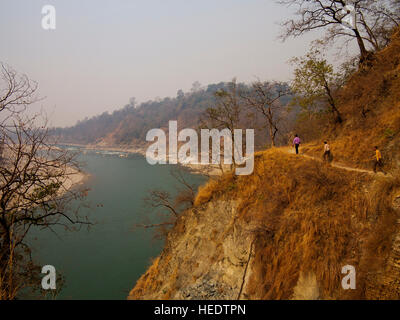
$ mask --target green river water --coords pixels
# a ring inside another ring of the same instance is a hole
[[[175,193],[177,183],[170,174],[171,165],[149,165],[143,156],[133,154],[125,158],[120,158],[117,153],[101,151],[87,151],[79,157],[84,164],[83,170],[91,175],[85,184],[90,190],[85,200],[91,207],[82,209],[81,215],[88,215],[90,220],[95,223],[89,230],[85,227],[78,231],[67,232],[62,228],[56,228],[57,234],[47,230],[34,230],[30,235],[30,242],[33,248],[33,258],[41,265],[52,265],[65,277],[65,282],[57,299],[125,299],[139,277],[148,267],[152,257],[156,257],[161,251],[163,243],[159,240],[154,240],[154,231],[134,228],[135,223],[142,223],[144,218],[143,198],[149,189],[160,188]],[[187,174],[186,178],[192,183],[198,186],[206,180],[201,175]]]

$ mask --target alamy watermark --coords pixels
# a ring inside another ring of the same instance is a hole
[[[146,158],[149,164],[178,164],[182,164],[217,165],[221,164],[221,141],[223,138],[223,160],[222,164],[227,165],[236,164],[235,175],[249,175],[253,173],[254,167],[254,129],[245,129],[245,155],[243,155],[243,129],[235,129],[233,133],[228,129],[224,129],[220,130],[216,129],[200,129],[200,157],[199,154],[199,139],[197,131],[193,129],[183,129],[178,133],[177,126],[177,121],[169,121],[168,140],[168,151],[167,148],[167,134],[161,129],[153,129],[148,132],[146,136],[146,141],[154,143],[148,147],[146,154]],[[182,145],[178,148],[178,142],[187,142]],[[210,149],[210,139],[212,143]]]
[[[54,266],[50,265],[46,265],[42,267],[41,273],[46,274],[42,279],[41,285],[43,290],[56,290],[56,270]]]
[[[356,288],[356,270],[354,266],[350,265],[347,265],[342,267],[341,273],[346,275],[342,280],[342,287],[344,290],[348,290],[350,289],[355,290]]]
[[[43,5],[41,12],[43,16],[41,21],[41,25],[44,30],[55,30],[56,28],[56,10],[54,6],[50,5],[45,5],[44,7]]]
[[[348,3],[350,4],[345,5],[343,9],[341,11],[342,16],[341,20],[342,24],[342,27],[346,29],[350,29],[352,30],[356,29],[356,11],[355,6],[353,2]]]

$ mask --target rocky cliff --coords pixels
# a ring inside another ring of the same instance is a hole
[[[238,177],[227,175],[211,181],[198,192],[195,207],[183,213],[168,236],[164,250],[138,282],[129,295],[129,299],[351,299],[400,298],[398,245],[400,233],[398,205],[400,200],[400,180],[394,176],[374,175],[372,173],[324,165],[320,160],[287,154],[286,150],[270,150],[257,154],[255,173],[251,176]],[[342,266],[353,265],[357,273],[357,290],[343,290],[342,285]]]

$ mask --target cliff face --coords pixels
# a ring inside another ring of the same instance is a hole
[[[164,250],[148,270],[138,281],[129,295],[130,299],[398,299],[400,295],[400,106],[400,32],[396,32],[389,47],[376,54],[370,66],[361,69],[351,78],[340,94],[340,106],[344,119],[343,124],[326,131],[334,157],[334,165],[321,163],[322,146],[320,141],[303,146],[301,156],[289,154],[285,148],[256,153],[254,173],[249,176],[237,176],[226,174],[200,188],[193,208],[183,213],[168,236]],[[356,273],[356,290],[344,290],[342,286],[342,268],[348,265],[354,266]],[[388,175],[374,174],[371,169],[375,145],[380,145]]]
[[[333,299],[400,298],[398,247],[398,239],[400,232],[398,205],[400,197],[400,180],[391,176],[378,175],[327,166],[316,160],[288,154],[285,150],[271,150],[257,154],[255,173],[251,176],[236,177],[229,175],[222,176],[216,181],[211,181],[199,191],[196,201],[196,206],[182,215],[169,235],[164,250],[138,282],[130,294],[129,299]],[[357,274],[357,290],[343,290],[341,283],[343,276],[340,269],[347,265],[355,266]]]
[[[236,201],[220,200],[191,209],[181,216],[172,232],[168,236],[166,247],[160,257],[156,259],[149,271],[144,275],[130,294],[130,298],[153,299],[236,299],[239,294],[250,253],[253,235],[247,231],[250,226],[234,223],[238,213]]]

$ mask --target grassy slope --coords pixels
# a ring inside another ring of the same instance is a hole
[[[394,35],[391,45],[376,55],[373,65],[369,70],[361,70],[353,76],[342,92],[340,108],[344,116],[345,122],[328,133],[335,160],[357,168],[371,168],[375,145],[379,145],[384,155],[386,167],[392,171],[392,175],[386,177],[360,172],[354,172],[328,166],[318,161],[289,154],[284,149],[273,149],[256,154],[255,170],[253,175],[239,177],[228,174],[210,182],[199,190],[195,205],[199,207],[211,201],[235,199],[239,206],[236,224],[241,225],[258,225],[252,231],[254,238],[254,256],[250,264],[249,277],[244,287],[244,297],[256,299],[287,299],[293,297],[293,292],[301,273],[311,273],[316,276],[321,298],[328,299],[365,298],[369,299],[386,298],[400,298],[400,285],[398,281],[400,270],[396,265],[398,257],[393,257],[393,244],[395,236],[400,232],[397,221],[399,214],[392,202],[400,196],[400,180],[398,175],[400,142],[400,31]],[[157,259],[153,265],[139,281],[131,294],[133,298],[140,298],[157,290],[158,284],[170,280],[158,277],[164,262]],[[348,264],[355,266],[357,271],[357,290],[341,290],[341,268]],[[311,156],[322,157],[322,143],[316,142],[306,146],[305,151]],[[178,225],[172,232],[179,232]],[[362,109],[369,110],[363,116]]]
[[[355,167],[371,169],[375,145],[380,146],[387,168],[394,170],[400,169],[400,48],[400,28],[394,35],[389,46],[375,55],[372,67],[358,71],[350,80],[340,94],[340,109],[343,113],[344,124],[331,129],[323,139],[330,139],[335,160],[348,164]],[[309,153],[318,156],[322,155],[323,141],[314,142],[309,149]],[[366,110],[365,117],[362,110]]]
[[[392,239],[396,229],[397,214],[392,207],[392,201],[400,187],[400,181],[394,178],[374,177],[365,173],[352,172],[327,166],[320,162],[287,154],[283,151],[277,149],[264,152],[258,154],[254,175],[242,177],[225,176],[217,183],[211,182],[198,193],[197,206],[218,196],[240,200],[240,215],[236,223],[258,222],[259,229],[253,231],[256,239],[255,256],[252,266],[252,275],[246,289],[247,294],[250,298],[261,299],[285,299],[290,298],[301,272],[312,272],[316,274],[323,298],[346,298],[348,293],[341,289],[341,268],[347,264],[354,265],[358,272],[358,289],[351,292],[353,298],[375,297],[365,288],[374,286],[374,276],[384,269],[391,251]],[[399,293],[393,292],[394,298]]]
[[[239,210],[235,222],[237,226],[257,226],[250,231],[255,239],[254,252],[249,271],[250,276],[244,288],[244,297],[255,299],[290,299],[301,272],[316,274],[321,298],[376,298],[380,297],[399,298],[399,291],[395,283],[385,283],[384,293],[373,290],[381,285],[378,275],[384,270],[392,272],[386,264],[391,253],[393,237],[398,230],[396,222],[398,216],[392,205],[392,200],[400,189],[400,181],[392,177],[388,178],[382,176],[376,177],[367,173],[353,172],[327,166],[319,161],[288,154],[285,150],[273,149],[257,154],[254,175],[247,176],[224,175],[216,180],[212,180],[199,191],[196,200],[196,206],[200,207],[211,201],[234,199],[238,201]],[[169,280],[169,273],[164,271],[171,257],[164,253],[161,259],[157,259],[153,265],[139,281],[131,294],[131,298],[151,297],[165,282],[180,282],[174,273]],[[355,266],[357,271],[357,290],[345,291],[341,289],[341,268],[348,264]],[[186,229],[177,225],[173,232],[181,232]],[[175,266],[178,270],[181,266]]]

